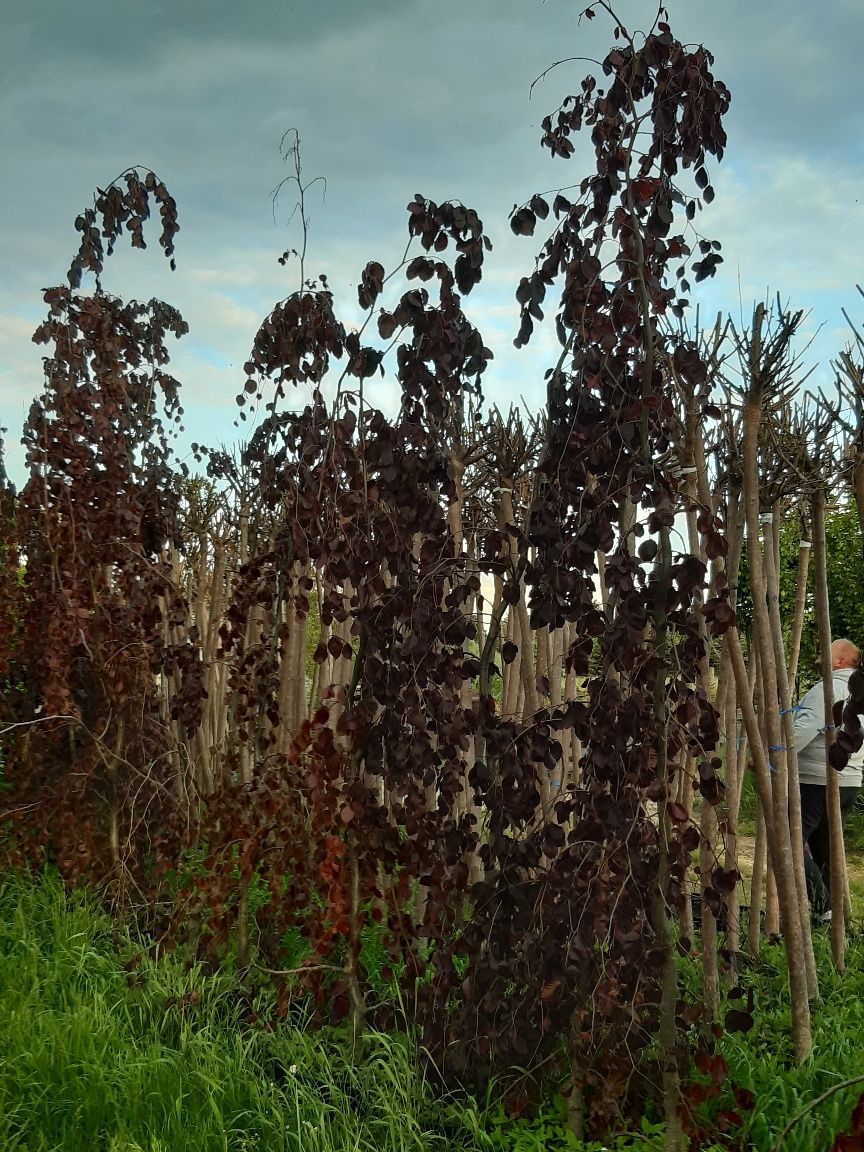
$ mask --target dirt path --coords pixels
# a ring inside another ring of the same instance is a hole
[[[864,853],[855,852],[847,854],[847,864],[853,908],[853,914],[864,918]],[[749,899],[749,889],[753,868],[755,852],[755,837],[740,836],[738,840],[738,850],[739,866],[744,882],[745,904]]]

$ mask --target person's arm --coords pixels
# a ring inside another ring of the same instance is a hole
[[[824,695],[823,684],[819,682],[807,692],[800,702],[794,714],[796,748],[799,753],[821,734],[825,724],[824,711]]]

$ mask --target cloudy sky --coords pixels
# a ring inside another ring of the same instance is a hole
[[[507,223],[509,209],[532,194],[578,181],[589,170],[586,150],[564,163],[539,149],[539,123],[584,76],[586,64],[565,64],[529,93],[531,81],[560,56],[603,56],[612,40],[605,18],[579,24],[573,0],[165,0],[0,0],[0,254],[0,425],[6,425],[8,466],[17,482],[24,476],[19,430],[40,383],[42,350],[29,339],[43,312],[40,290],[62,280],[75,248],[74,219],[101,187],[133,163],[156,170],[178,201],[181,226],[174,275],[160,257],[154,228],[148,253],[122,253],[110,264],[104,287],[121,295],[163,297],[180,308],[192,329],[175,353],[174,368],[183,381],[189,440],[231,441],[243,363],[260,319],[296,285],[296,270],[278,266],[278,254],[299,242],[290,188],[274,208],[270,194],[286,173],[278,146],[287,129],[300,131],[305,178],[327,178],[308,193],[310,227],[307,272],[326,272],[347,322],[354,316],[358,272],[371,257],[392,268],[405,246],[405,205],[417,191],[436,199],[457,198],[478,209],[495,246],[471,312],[496,355],[485,390],[497,402],[538,401],[552,349],[549,339],[516,353],[515,283],[530,268],[537,240],[513,238]],[[702,41],[716,56],[715,72],[733,91],[727,156],[712,180],[718,197],[700,221],[704,234],[722,241],[725,264],[699,297],[706,315],[721,307],[738,317],[769,290],[810,311],[811,357],[825,364],[847,338],[841,306],[864,320],[864,304],[854,287],[864,280],[864,95],[860,59],[864,25],[862,0],[679,0],[668,5],[673,30],[685,41]],[[620,0],[620,15],[632,28],[650,24],[655,8],[646,0]],[[384,381],[376,398],[386,404],[393,388]]]

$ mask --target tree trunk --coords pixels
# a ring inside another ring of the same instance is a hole
[[[802,539],[799,545],[799,554],[797,575],[796,594],[790,643],[789,676],[790,691],[797,700],[799,694],[797,674],[806,608],[808,575],[811,546],[811,541]]]
[[[758,648],[765,698],[765,719],[773,771],[771,795],[763,800],[773,803],[774,836],[769,838],[769,855],[777,883],[781,923],[786,948],[792,1003],[793,1038],[796,1058],[799,1063],[806,1058],[812,1047],[808,998],[808,986],[796,882],[793,862],[788,810],[788,780],[778,707],[777,667],[771,636],[759,528],[758,436],[761,418],[761,395],[750,393],[744,409],[743,463],[745,516],[750,577],[752,590],[754,639]],[[759,341],[759,327],[754,327],[754,344]],[[751,735],[751,750],[756,752]],[[757,311],[760,326],[762,315]]]
[[[574,787],[578,786],[580,774],[581,743],[575,731],[571,730],[569,734],[564,734],[565,743],[569,744],[569,762],[570,766],[569,781]],[[574,670],[570,669],[566,671],[564,686],[564,700],[569,701],[577,698],[577,678]],[[565,658],[575,635],[575,625],[567,625],[564,631],[564,652]]]
[[[723,865],[726,870],[738,869],[738,821],[739,783],[737,775],[737,734],[735,689],[728,657],[724,649],[721,655],[716,701],[723,744],[726,787],[726,798],[722,821]],[[737,968],[736,957],[740,947],[740,916],[741,886],[740,881],[732,891],[724,895],[727,925],[726,950],[730,959],[725,971],[730,980]]]
[[[754,959],[758,958],[761,941],[761,915],[762,899],[767,863],[767,847],[765,814],[763,806],[760,802],[757,807],[753,867],[750,886],[748,932],[748,951]]]
[[[778,679],[778,693],[782,726],[782,744],[785,748],[788,777],[788,808],[792,853],[808,987],[811,1000],[818,996],[818,980],[810,926],[810,919],[807,899],[803,839],[801,819],[801,801],[794,719],[789,678],[787,674],[779,602],[779,572],[776,566],[776,549],[765,549],[769,617]],[[778,503],[770,519],[763,517],[766,527],[772,528],[771,536],[777,541],[780,510]]]
[[[826,791],[830,849],[831,941],[834,964],[838,972],[845,971],[845,932],[846,864],[841,812],[839,776],[828,763],[828,754],[834,738],[833,709],[833,672],[831,656],[831,632],[827,574],[825,522],[825,492],[820,488],[812,496],[812,531],[814,547],[814,576],[816,609],[819,635],[820,665],[824,690],[825,725]]]
[[[862,554],[864,554],[864,450],[859,446],[856,451],[852,474],[852,485],[858,516],[862,547]]]
[[[706,898],[706,892],[712,885],[712,876],[717,860],[718,819],[716,807],[703,797],[700,818],[699,875],[700,881],[703,988],[703,999],[708,1018],[713,1021],[720,1015],[720,989],[718,959],[718,935],[717,920]],[[688,423],[691,464],[688,468],[686,487],[688,501],[687,520],[690,552],[707,564],[707,559],[699,535],[695,508],[697,496],[703,505],[713,510],[713,502],[707,486],[704,459],[700,462],[695,443],[698,431],[695,403],[688,406]],[[700,590],[696,604],[700,638],[704,647],[699,663],[699,684],[706,700],[711,700],[711,673],[709,659],[709,639],[705,619],[700,610],[705,599]],[[713,561],[710,567],[710,591],[715,592],[718,572],[722,569],[722,561]]]
[[[507,612],[507,621],[505,627],[505,641],[516,644],[517,652],[512,662],[505,666],[505,678],[503,690],[501,710],[503,716],[510,719],[516,714],[518,703],[522,653],[521,637],[517,630],[516,614],[511,605]]]
[[[670,857],[669,844],[671,825],[667,810],[669,779],[668,750],[668,728],[669,722],[666,686],[668,630],[666,616],[666,597],[670,581],[671,561],[671,547],[668,527],[660,528],[654,632],[659,664],[654,683],[654,714],[657,727],[656,758],[656,776],[661,799],[658,805],[659,851],[658,874],[653,906],[653,921],[658,946],[666,950],[659,1013],[659,1038],[662,1068],[664,1111],[667,1128],[664,1145],[671,1152],[681,1146],[681,1124],[678,1108],[680,1100],[680,1078],[677,1061],[677,1037],[676,1008],[678,993],[678,971],[667,905],[667,892],[670,875]]]
[[[746,772],[746,737],[742,732],[739,739],[737,688],[729,654],[725,644],[721,652],[718,691],[719,700],[719,684],[725,680],[726,687],[723,699],[726,758],[727,806],[724,865],[726,869],[739,868],[738,835],[740,804]],[[726,571],[730,592],[730,600],[734,608],[737,600],[737,586],[742,548],[742,529],[740,513],[740,493],[729,484],[726,496],[726,521],[725,525],[728,548],[726,559]],[[740,902],[743,885],[739,884],[727,898],[728,931],[727,948],[732,957],[729,972],[730,981],[735,978],[735,958],[740,948]]]

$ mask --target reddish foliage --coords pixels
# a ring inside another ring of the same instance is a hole
[[[205,852],[203,870],[186,885],[171,925],[175,939],[196,922],[217,955],[235,929],[242,938],[252,877],[266,878],[270,896],[254,922],[261,955],[277,966],[285,930],[299,927],[322,963],[302,976],[332,1017],[362,997],[357,966],[361,928],[372,915],[412,984],[429,956],[418,1003],[426,1046],[448,1075],[485,1078],[491,1070],[551,1066],[564,1049],[584,1094],[590,1127],[599,1131],[623,1110],[638,1111],[658,1069],[633,1062],[657,1032],[670,947],[662,925],[680,903],[688,857],[699,839],[671,797],[685,755],[699,757],[701,795],[718,804],[717,715],[696,687],[705,647],[699,611],[717,635],[735,619],[721,581],[703,609],[707,570],[696,556],[668,554],[664,545],[682,495],[669,455],[678,428],[668,364],[707,402],[707,371],[691,346],[667,347],[660,321],[687,303],[669,283],[672,266],[691,255],[683,234],[672,234],[674,205],[711,201],[705,159],[722,156],[728,91],[712,77],[706,51],[685,48],[661,25],[641,43],[615,48],[604,61],[605,90],[590,76],[542,130],[553,155],[570,156],[573,132],[589,128],[597,162],[576,203],[535,196],[510,219],[517,235],[555,218],[533,273],[519,283],[520,345],[530,338],[548,290],[559,284],[560,361],[547,375],[545,440],[526,525],[505,523],[481,535],[471,564],[449,518],[459,499],[454,433],[467,403],[478,397],[490,353],[463,308],[491,246],[473,209],[416,197],[408,206],[408,233],[423,249],[404,269],[410,284],[389,309],[379,303],[390,274],[374,260],[360,274],[358,296],[381,340],[344,329],[326,283],[308,282],[275,307],[257,332],[237,407],[267,397],[265,415],[239,461],[258,526],[256,549],[238,559],[216,654],[206,655],[164,546],[183,545],[164,423],[180,420],[177,382],[168,374],[166,340],[186,327],[167,304],[124,304],[101,291],[102,263],[125,227],[140,248],[151,197],[161,206],[164,252],[173,255],[175,204],[156,176],[128,174],[75,222],[83,238],[66,287],[51,290],[37,339],[52,345],[45,390],[25,429],[31,476],[14,512],[0,505],[5,588],[17,548],[26,556],[26,587],[11,618],[0,617],[0,667],[13,668],[24,690],[3,704],[5,720],[29,721],[40,707],[47,719],[11,739],[9,776],[17,830],[7,854],[18,862],[48,854],[68,879],[147,883],[147,858],[173,869],[187,847]],[[526,586],[532,629],[573,627],[566,665],[585,679],[587,700],[545,704],[521,721],[500,717],[490,687],[501,615]],[[321,625],[331,630],[315,659],[353,660],[353,672],[284,748],[285,605],[299,621],[309,613],[313,569],[321,583]],[[233,740],[223,776],[190,798],[176,763],[178,737],[200,731],[206,659],[225,663]],[[583,744],[579,783],[541,811],[543,787],[572,731]],[[362,386],[393,354],[400,401],[393,420],[367,405]],[[478,625],[466,606],[481,594],[481,575],[501,580],[502,597],[478,658],[469,651]],[[704,509],[697,523],[709,558],[725,554],[722,523]],[[240,485],[237,462],[209,452],[210,477]],[[598,551],[606,557],[607,610],[594,603]],[[720,257],[712,246],[690,265],[696,280],[712,274]],[[167,722],[156,677],[180,681]],[[698,1013],[678,1005],[679,1053]],[[312,386],[306,409],[291,411],[291,385]],[[689,201],[673,182],[688,167],[699,191]],[[340,366],[335,401],[325,403],[323,384]],[[76,294],[84,271],[98,278],[93,296]],[[604,243],[618,246],[608,273],[597,255]],[[635,105],[649,113],[643,152]],[[599,638],[599,667],[588,659]]]
[[[26,582],[13,602],[19,639],[6,627],[0,637],[0,660],[22,688],[4,698],[4,718],[22,725],[39,715],[39,722],[18,729],[6,748],[11,818],[21,833],[7,842],[11,859],[52,859],[69,880],[125,883],[140,878],[152,826],[164,817],[168,741],[159,720],[154,676],[180,655],[165,642],[164,617],[186,619],[185,604],[159,557],[164,543],[172,537],[177,500],[167,441],[158,406],[160,396],[167,420],[180,420],[178,385],[167,371],[167,339],[187,330],[177,311],[159,302],[125,304],[99,290],[88,297],[59,287],[44,293],[49,315],[33,338],[53,347],[46,361],[46,389],[31,409],[24,436],[31,476],[15,505],[17,546],[26,563]],[[101,275],[103,251],[95,219],[101,214],[109,251],[125,219],[137,241],[151,179],[142,184],[130,173],[126,195],[112,187],[87,214],[81,256],[70,274],[70,284],[81,282],[79,265]],[[173,218],[168,214],[163,245],[170,249]],[[191,712],[181,720],[194,727],[197,722],[193,692]],[[7,570],[15,550],[5,549]]]
[[[348,760],[336,745],[325,714],[303,727],[284,763],[276,758],[250,785],[232,784],[212,796],[207,802],[198,831],[201,843],[207,846],[201,869],[178,899],[176,934],[189,919],[205,928],[204,946],[218,959],[237,925],[238,894],[248,889],[254,875],[265,876],[269,897],[256,914],[257,945],[264,962],[279,964],[284,933],[298,928],[319,959],[347,968],[346,951],[359,955],[359,933],[369,915],[386,918],[392,940],[402,940],[412,927],[399,910],[407,899],[407,879],[394,876],[401,855],[399,834],[386,819],[386,812],[367,795],[362,806],[356,789],[351,815],[357,810],[367,844],[358,852],[358,836],[346,829],[344,775]],[[338,1002],[345,990],[344,976],[325,980],[314,961],[301,976],[320,1004]],[[350,853],[354,852],[359,863],[360,909],[352,909]]]
[[[666,30],[611,52],[602,66],[610,85],[601,91],[592,76],[543,126],[545,144],[559,157],[572,154],[571,134],[587,126],[596,152],[596,174],[582,181],[580,203],[557,196],[551,210],[557,221],[531,275],[520,282],[521,326],[517,344],[528,342],[550,286],[562,284],[556,323],[563,352],[559,365],[547,375],[547,440],[526,535],[518,538],[534,627],[576,624],[567,664],[587,679],[588,701],[542,712],[527,729],[498,720],[490,707],[481,713],[487,758],[477,764],[471,780],[491,817],[489,841],[482,847],[487,879],[474,895],[475,913],[457,946],[474,959],[459,992],[460,1014],[443,1032],[443,1005],[458,987],[449,965],[442,965],[434,989],[442,1004],[426,1042],[480,1077],[496,1064],[521,1065],[552,1055],[567,1032],[591,1117],[605,1118],[640,1096],[631,1054],[657,1031],[661,981],[669,949],[657,940],[658,833],[645,801],[666,801],[666,782],[657,778],[655,749],[662,748],[673,771],[688,749],[701,756],[716,745],[717,723],[712,704],[693,688],[704,649],[697,612],[706,579],[704,563],[689,555],[673,559],[667,587],[643,565],[658,553],[653,540],[633,556],[626,534],[614,538],[628,499],[642,508],[651,534],[672,526],[679,496],[677,479],[665,463],[675,436],[675,399],[669,381],[659,320],[684,304],[668,281],[669,262],[690,254],[684,235],[670,235],[679,169],[694,167],[699,187],[707,153],[722,157],[728,91],[711,77],[707,52],[685,49]],[[581,787],[558,800],[552,821],[537,822],[537,765],[560,756],[559,733],[574,729],[585,748]],[[666,805],[671,869],[663,896],[671,909],[680,902],[686,861],[678,809]],[[514,233],[531,235],[550,207],[538,196],[511,218]],[[645,626],[660,613],[676,637],[676,660],[656,651]],[[705,400],[706,368],[691,349],[675,365]],[[609,553],[604,571],[612,608],[604,617],[593,599],[597,551]],[[706,513],[698,519],[708,555],[723,555],[722,524]],[[650,101],[650,142],[641,154],[634,124],[635,106]],[[723,590],[705,613],[715,633],[733,620]],[[602,241],[616,243],[618,279],[605,280],[598,253]],[[702,768],[703,794],[717,803],[716,760],[707,757]],[[603,666],[594,674],[587,660],[594,637],[599,635]],[[663,684],[667,719],[660,729],[656,701],[658,676]],[[697,279],[712,272],[717,256],[692,265]]]

